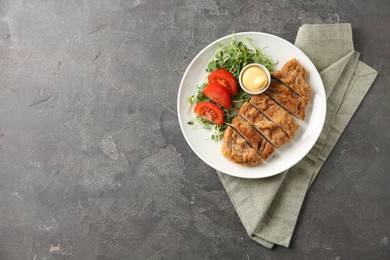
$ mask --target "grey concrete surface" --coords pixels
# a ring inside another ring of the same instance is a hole
[[[0,260],[29,259],[339,259],[390,259],[390,150],[390,103],[389,84],[390,1],[376,1],[321,1],[238,1],[190,0],[155,1],[151,0],[107,1],[0,0]],[[179,83],[186,67],[198,52],[212,41],[233,32],[260,31],[274,34],[293,42],[299,26],[306,23],[333,23],[352,22],[356,49],[361,52],[361,59],[379,71],[378,77],[307,195],[290,248],[265,249],[248,238],[232,205],[214,171],[197,158],[182,136],[177,119],[176,102]]]

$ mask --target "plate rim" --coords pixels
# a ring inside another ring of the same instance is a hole
[[[192,151],[196,154],[198,158],[210,167],[219,172],[232,176],[240,178],[249,179],[259,179],[266,178],[277,175],[288,170],[289,169],[300,162],[311,150],[317,142],[322,131],[325,123],[326,112],[327,108],[326,95],[325,88],[321,77],[319,72],[312,61],[305,53],[292,43],[278,36],[268,33],[252,31],[247,31],[245,32],[233,33],[219,38],[210,43],[206,46],[199,52],[195,56],[191,61],[184,72],[180,82],[179,89],[177,93],[177,114],[181,131],[187,143],[190,147]],[[320,129],[314,136],[314,140],[315,140],[306,153],[296,162],[288,168],[284,170],[263,176],[259,176],[249,175],[244,176],[239,174],[226,173],[215,168],[203,159],[193,147],[183,129],[184,127],[182,121],[180,117],[180,102],[182,102],[180,98],[183,94],[182,93],[184,88],[183,85],[189,71],[193,64],[197,61],[200,56],[210,48],[216,44],[234,36],[244,36],[250,34],[261,35],[265,35],[272,38],[282,41],[289,45],[293,46],[300,54],[304,56],[308,59],[315,69],[321,84],[320,90],[322,95],[321,96],[325,97],[325,102],[322,102],[324,107],[322,110],[323,112],[320,120],[321,124]]]

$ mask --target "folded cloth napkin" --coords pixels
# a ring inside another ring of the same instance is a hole
[[[352,29],[350,24],[323,24],[321,25],[305,25],[299,28],[295,44],[299,48],[312,60],[318,70],[324,83],[327,99],[327,112],[324,127],[317,142],[305,158],[287,171],[272,177],[261,179],[244,179],[230,176],[217,171],[218,175],[230,198],[249,236],[255,241],[268,248],[272,248],[275,244],[288,247],[292,236],[305,195],[316,176],[365,95],[377,76],[377,72],[359,60],[359,53],[354,50],[352,38]]]

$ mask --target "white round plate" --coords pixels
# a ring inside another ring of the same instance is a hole
[[[232,34],[215,41],[202,50],[193,60],[184,73],[179,89],[177,106],[179,123],[184,136],[189,145],[198,157],[210,166],[221,172],[234,176],[244,178],[263,178],[275,175],[288,169],[300,161],[310,150],[317,140],[323,127],[326,113],[326,96],[323,84],[319,74],[313,63],[310,60],[301,50],[289,42],[279,37],[270,34],[255,32],[234,33],[235,40],[245,42],[246,37],[251,38],[255,46],[263,50],[263,53],[278,63],[275,67],[276,70],[281,68],[285,63],[291,59],[296,58],[301,65],[307,70],[307,79],[312,91],[312,98],[306,109],[306,116],[305,121],[297,120],[300,126],[293,140],[289,143],[281,146],[266,162],[261,165],[253,167],[244,166],[230,161],[222,155],[221,149],[222,141],[217,141],[211,140],[211,130],[202,128],[200,125],[189,125],[188,122],[196,117],[188,101],[189,97],[194,94],[196,85],[201,85],[205,80],[207,76],[206,69],[208,64],[212,59],[218,48],[219,43],[229,44],[232,39]]]

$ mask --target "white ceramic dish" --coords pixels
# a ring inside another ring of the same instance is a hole
[[[220,171],[233,176],[244,178],[263,178],[275,175],[288,169],[300,161],[310,150],[317,140],[323,127],[326,113],[326,97],[324,87],[319,74],[314,65],[306,55],[299,49],[289,42],[279,37],[269,34],[257,32],[234,33],[235,41],[245,41],[246,36],[251,38],[254,45],[263,50],[263,53],[270,57],[279,64],[274,69],[279,69],[290,59],[296,58],[307,71],[307,79],[312,91],[312,98],[306,109],[306,121],[296,120],[300,126],[293,141],[280,147],[264,164],[258,166],[252,167],[243,166],[230,161],[222,155],[221,150],[222,141],[217,142],[212,140],[210,130],[202,128],[200,125],[189,125],[188,121],[192,120],[195,116],[193,109],[189,104],[188,100],[190,96],[194,94],[196,85],[202,84],[205,81],[207,74],[205,70],[217,49],[219,43],[230,44],[232,34],[215,41],[206,47],[195,57],[187,68],[184,74],[179,87],[177,108],[179,121],[182,132],[189,145],[198,157],[210,166]]]

